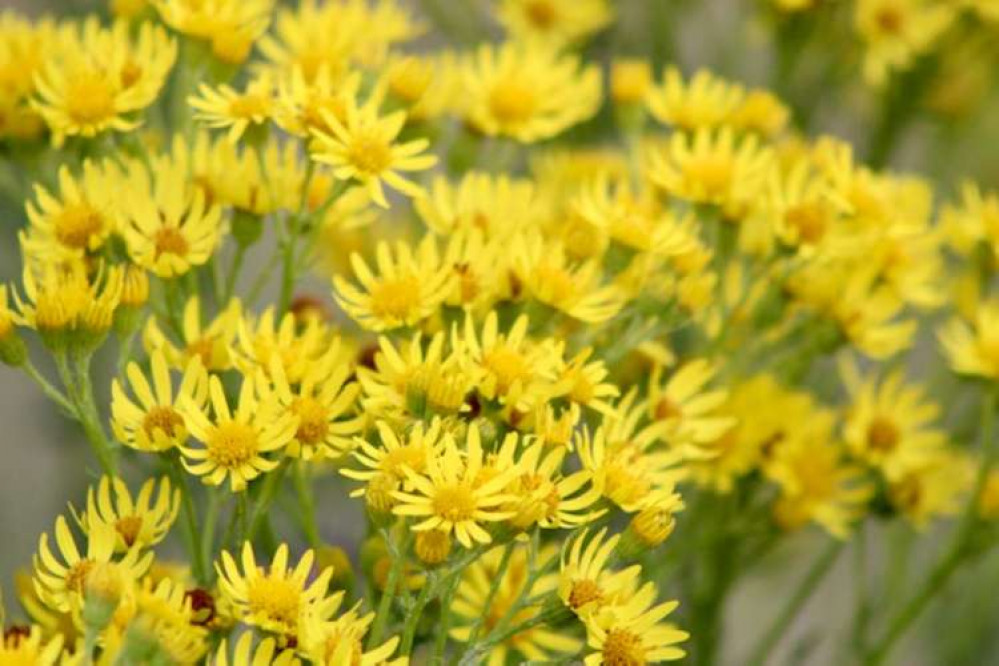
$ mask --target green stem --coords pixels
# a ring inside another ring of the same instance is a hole
[[[451,609],[453,598],[458,586],[460,579],[460,575],[455,575],[449,581],[441,600],[441,609],[440,626],[438,627],[434,646],[433,654],[429,662],[431,666],[436,666],[444,664],[445,653],[449,636],[451,616]]]
[[[259,531],[278,491],[289,463],[285,461],[277,468],[264,477],[261,491],[254,504],[253,509],[249,516],[246,538],[252,540]]]
[[[204,525],[200,556],[205,568],[205,573],[208,583],[211,583],[214,574],[211,564],[214,558],[214,550],[215,532],[218,519],[221,499],[219,489],[215,487],[208,487],[208,499]]]
[[[294,486],[302,516],[301,524],[307,540],[312,548],[318,548],[322,543],[316,521],[314,497],[310,479],[305,468],[306,462],[300,459],[294,464],[293,477]]]
[[[795,618],[831,569],[844,545],[841,540],[833,540],[820,554],[776,617],[770,627],[758,642],[748,663],[752,666],[765,666],[773,649],[777,646]]]
[[[75,415],[75,407],[64,394],[47,380],[33,364],[30,359],[26,359],[24,364],[21,366],[27,375],[40,387],[47,397],[57,404],[62,409],[71,416]]]
[[[883,636],[870,651],[865,662],[869,666],[876,666],[884,662],[897,642],[928,605],[944,587],[958,567],[970,554],[970,545],[979,521],[978,502],[995,460],[997,451],[994,440],[994,418],[997,405],[997,390],[992,388],[982,402],[981,431],[981,461],[972,491],[950,546],[945,554],[933,568],[904,607],[892,618]]]
[[[476,643],[483,627],[486,617],[492,609],[492,605],[509,564],[510,559],[516,546],[516,542],[510,541],[505,547],[496,571],[491,574],[492,578],[486,598],[482,606],[484,612],[475,619],[467,641],[455,659],[460,660],[465,653]],[[529,589],[524,592],[529,594]]]
[[[411,654],[413,644],[418,623],[422,615],[423,611],[429,602],[436,586],[428,579],[424,584],[419,593],[412,607],[407,614],[402,634],[401,645],[399,652],[402,656]]]
[[[195,579],[199,584],[203,585],[207,584],[204,551],[202,545],[202,534],[197,523],[197,511],[194,503],[192,490],[188,482],[186,472],[178,456],[173,456],[172,465],[175,484],[180,488],[182,495],[182,512],[189,543],[189,553]]]
[[[385,539],[392,561],[373,624],[369,635],[368,644],[369,649],[379,646],[388,621],[392,605],[406,562],[406,554],[413,534],[407,530],[402,546],[397,550],[393,549],[391,535],[386,532]]]
[[[220,307],[229,302],[234,294],[235,287],[246,253],[246,247],[240,243],[237,246],[229,272],[226,278],[222,301]]]

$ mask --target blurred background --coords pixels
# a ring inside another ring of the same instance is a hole
[[[840,24],[815,24],[775,15],[776,0],[617,0],[617,25],[590,45],[588,56],[609,64],[610,54],[649,57],[657,66],[676,62],[686,74],[702,66],[745,85],[770,88],[793,106],[795,123],[810,134],[829,132],[851,139],[861,154],[896,168],[919,171],[932,179],[945,194],[968,177],[990,189],[999,182],[999,91],[996,47],[991,43],[966,43],[957,38],[940,48],[927,80],[914,90],[910,82],[880,91],[864,84],[859,73],[860,46]],[[96,478],[95,465],[75,425],[62,418],[27,379],[0,366],[0,588],[12,589],[11,572],[29,566],[39,536],[69,501],[81,502],[86,485]],[[894,664],[967,666],[999,662],[982,655],[996,654],[999,559],[991,556],[964,570],[920,622],[894,660]],[[755,575],[745,579],[729,605],[725,663],[732,663],[754,639],[762,618],[771,618],[781,597],[799,579],[816,544],[803,534],[766,558]],[[865,584],[853,577],[850,556],[844,555],[797,625],[774,664],[838,664],[836,644],[849,636],[854,586]],[[486,0],[412,0],[412,8],[430,27],[426,40],[439,44],[455,33],[488,39],[491,28],[484,23]],[[322,535],[332,542],[355,547],[360,536],[359,503],[346,503],[343,490],[330,481],[322,490],[319,507],[337,506],[336,512],[321,511]],[[24,222],[23,204],[9,193],[26,190],[26,183],[5,183],[0,203],[0,282],[20,276],[15,233]],[[0,0],[0,9],[37,16],[47,12],[63,15],[105,10],[104,3],[75,0]],[[886,535],[870,530],[868,554],[872,562],[888,561],[884,551],[905,535]],[[884,137],[881,125],[888,104],[894,104],[901,128],[899,136]],[[872,576],[900,574],[873,567]],[[821,85],[832,77],[837,86]],[[905,562],[913,570],[920,562]]]

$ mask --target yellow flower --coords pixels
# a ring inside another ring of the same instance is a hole
[[[843,380],[851,399],[846,415],[843,434],[845,442],[852,455],[880,471],[889,481],[897,479],[909,469],[923,464],[926,459],[931,458],[947,443],[944,431],[931,427],[940,415],[940,406],[927,400],[924,387],[914,384],[906,385],[903,373],[899,371],[892,372],[879,382],[875,376],[862,377],[854,364],[845,362],[840,365]]]
[[[601,30],[611,22],[613,15],[612,9],[606,0],[502,0],[496,10],[498,20],[512,37],[519,39],[537,40],[541,43],[556,44],[566,44],[580,41]]]
[[[978,303],[973,322],[968,322],[955,317],[941,328],[938,333],[940,344],[952,369],[959,374],[975,375],[991,379],[999,378],[999,301],[989,300]]]
[[[214,666],[298,666],[302,663],[295,655],[295,651],[291,649],[278,650],[276,638],[270,637],[263,638],[254,646],[254,635],[252,631],[244,631],[236,642],[231,657],[226,638],[221,641],[213,662]]]
[[[863,469],[844,463],[841,448],[829,442],[826,430],[832,426],[824,414],[815,413],[815,422],[809,425],[810,431],[794,439],[781,441],[774,448],[774,453],[765,470],[767,475],[779,485],[781,494],[774,507],[775,516],[779,524],[790,530],[799,528],[813,520],[836,538],[847,539],[852,523],[863,516],[873,489],[863,481]]]
[[[378,275],[374,274],[361,256],[355,253],[351,255],[351,264],[355,277],[360,283],[361,289],[339,275],[334,277],[335,296],[339,305],[365,329],[375,331],[389,330],[403,326],[413,326],[434,314],[448,294],[451,271],[441,261],[434,238],[428,235],[415,249],[404,242],[398,242],[393,250],[389,243],[380,240],[376,247],[375,256]]]
[[[135,114],[156,100],[176,57],[176,42],[168,37],[165,30],[148,22],[142,25],[134,37],[130,35],[130,25],[124,21],[117,22],[109,29],[102,28],[93,16],[78,28],[61,32],[60,44],[53,51],[36,78],[37,96],[32,103],[51,130],[54,144],[60,146],[67,136],[93,137],[107,130],[130,131],[141,123]]]
[[[933,519],[958,515],[964,508],[964,497],[974,488],[976,467],[980,465],[961,452],[942,449],[907,471],[889,485],[887,494],[890,502],[904,517],[918,529],[925,529]]]
[[[249,376],[260,373],[273,380],[275,366],[279,366],[285,381],[296,384],[301,383],[310,370],[327,355],[345,362],[340,339],[331,336],[329,328],[321,321],[313,319],[301,325],[292,312],[286,313],[276,325],[274,307],[269,307],[255,320],[244,318],[240,320],[235,359],[236,366],[244,375]]]
[[[625,511],[632,512],[640,510],[644,501],[657,489],[672,488],[680,476],[679,464],[683,457],[682,452],[675,450],[663,450],[656,446],[661,440],[666,428],[665,424],[655,423],[638,427],[648,408],[642,403],[636,404],[637,390],[631,390],[618,404],[616,418],[606,418],[591,438],[588,429],[583,430],[579,443],[579,456],[583,469],[591,476],[591,482],[604,496]]]
[[[945,206],[941,214],[940,224],[944,232],[947,243],[964,256],[970,256],[980,242],[987,242],[994,255],[999,256],[999,194],[993,191],[982,191],[975,183],[967,182],[962,184],[960,205],[952,204]]]
[[[485,398],[513,408],[527,409],[545,400],[553,390],[562,356],[561,348],[551,340],[536,342],[527,336],[529,321],[525,315],[519,316],[507,332],[500,332],[497,313],[493,310],[487,314],[480,333],[476,331],[475,324],[472,317],[466,317],[462,336],[454,329],[452,346],[467,355],[476,372],[477,391]]]
[[[647,97],[653,84],[653,73],[651,64],[647,60],[634,58],[614,59],[611,67],[609,87],[611,99],[617,104],[624,105],[634,105],[643,103]]]
[[[208,378],[198,356],[188,363],[175,395],[169,369],[163,350],[154,350],[150,356],[152,387],[137,362],[128,363],[126,374],[138,404],[129,398],[118,379],[113,379],[111,393],[111,426],[116,438],[124,444],[141,451],[154,452],[165,451],[187,443],[188,430],[180,410],[181,401],[191,399],[200,407],[206,403],[208,387]]]
[[[446,355],[444,351],[446,336],[442,333],[434,334],[424,352],[423,336],[418,332],[407,342],[401,342],[397,348],[388,338],[380,337],[373,368],[359,367],[357,372],[359,381],[364,390],[364,410],[383,418],[397,420],[407,417],[415,419],[425,418],[428,412],[444,415],[452,415],[469,410],[466,400],[474,387],[474,378],[466,358],[453,350]]]
[[[526,179],[512,178],[505,174],[492,174],[475,171],[469,171],[462,175],[460,181],[454,183],[441,175],[435,177],[431,184],[428,195],[414,201],[415,209],[426,226],[438,234],[446,236],[461,230],[469,231],[478,230],[487,238],[508,238],[523,230],[539,225],[546,212],[545,207],[533,182]]]
[[[150,0],[158,11],[164,23],[180,33],[209,43],[213,54],[221,61],[231,64],[238,64],[246,59],[254,42],[267,30],[275,0],[200,0],[194,3],[184,0]]]
[[[342,592],[327,596],[328,584],[334,570],[329,567],[313,577],[314,552],[308,549],[293,568],[288,565],[289,550],[287,544],[281,544],[277,549],[268,567],[258,567],[251,543],[244,542],[241,554],[242,570],[228,550],[221,553],[221,563],[216,563],[220,589],[242,622],[287,637],[298,638],[303,616],[314,613],[323,618],[329,617],[339,605],[343,596]]]
[[[99,250],[111,234],[119,229],[119,212],[116,202],[117,170],[109,163],[98,165],[87,159],[78,178],[65,166],[60,167],[58,175],[59,193],[56,197],[40,185],[35,185],[36,202],[27,203],[26,210],[30,225],[24,240],[25,251],[36,257],[46,256],[52,260],[80,257]]]
[[[92,486],[88,489],[86,511],[81,514],[74,513],[77,522],[85,533],[89,534],[92,525],[96,523],[112,525],[117,535],[116,552],[127,552],[134,548],[150,548],[164,539],[176,519],[180,506],[180,489],[172,489],[168,477],[161,477],[157,493],[155,479],[148,479],[142,486],[137,497],[133,500],[127,486],[121,478],[104,476],[99,481],[96,492]]]
[[[647,583],[625,602],[586,618],[587,645],[594,650],[583,662],[587,666],[652,663],[682,659],[685,655],[684,650],[675,646],[688,638],[689,634],[662,620],[678,606],[677,600],[655,605],[656,590],[654,584]]]
[[[91,521],[88,526],[86,550],[81,553],[64,517],[59,515],[55,524],[55,541],[62,560],[56,557],[50,548],[48,533],[43,533],[40,538],[37,554],[34,558],[34,584],[40,600],[51,609],[62,612],[77,612],[82,608],[89,576],[98,567],[109,565],[119,566],[123,576],[132,581],[138,581],[148,569],[153,559],[153,553],[135,548],[129,550],[121,560],[114,560],[114,555],[118,534],[113,524]]]
[[[602,360],[589,360],[593,352],[593,348],[587,347],[570,360],[561,372],[559,383],[565,388],[566,396],[573,404],[592,409],[608,417],[615,417],[615,408],[607,399],[616,398],[621,394],[619,388],[611,382],[605,381],[610,373]]]
[[[620,535],[613,535],[607,538],[607,529],[603,528],[589,537],[586,528],[572,539],[571,547],[566,543],[561,556],[558,589],[558,595],[564,605],[577,615],[583,617],[593,614],[603,608],[622,604],[635,593],[638,588],[641,566],[636,564],[620,570],[610,570],[607,565],[620,540]]]
[[[303,640],[304,652],[311,658],[311,663],[323,666],[339,666],[344,663],[354,666],[407,666],[409,659],[408,655],[391,659],[399,643],[399,637],[393,637],[376,647],[364,649],[364,638],[375,617],[374,612],[362,616],[358,614],[359,604],[332,620],[326,620],[314,613],[308,614],[303,631]]]
[[[670,195],[696,203],[714,204],[722,207],[726,215],[738,219],[745,215],[745,207],[757,196],[766,180],[771,162],[771,154],[768,149],[761,147],[756,137],[750,135],[738,139],[730,127],[726,126],[715,132],[705,129],[698,130],[694,135],[675,133],[663,149],[651,151],[648,176]]]
[[[680,365],[666,381],[662,382],[664,368],[658,364],[654,366],[650,377],[647,403],[650,416],[653,420],[668,425],[664,436],[671,446],[693,446],[685,451],[694,457],[704,457],[703,446],[716,440],[735,425],[735,420],[718,412],[727,398],[727,392],[719,389],[705,390],[717,372],[716,366],[706,359],[695,359]]]
[[[463,571],[452,608],[457,625],[449,634],[455,640],[466,643],[470,641],[475,623],[482,622],[480,637],[494,629],[509,611],[513,613],[508,623],[513,627],[541,616],[543,608],[540,604],[527,604],[515,611],[514,606],[522,596],[527,599],[542,597],[552,593],[557,583],[557,577],[551,573],[533,577],[526,546],[519,544],[513,546],[504,572],[499,571],[504,549],[500,547],[493,548],[476,560]],[[486,664],[490,666],[501,666],[507,663],[511,651],[520,656],[514,661],[544,662],[558,656],[578,653],[582,641],[561,630],[542,623],[512,635],[491,648]],[[542,569],[554,559],[555,548],[544,548],[537,556],[534,566]],[[497,576],[501,576],[495,594],[489,595]]]
[[[766,138],[772,138],[783,132],[787,125],[791,115],[789,108],[774,94],[764,89],[756,89],[748,92],[731,116],[730,121],[733,126],[744,131],[754,132]]]
[[[924,0],[857,0],[854,11],[854,21],[857,31],[866,44],[863,65],[864,78],[872,85],[883,85],[892,71],[908,69],[916,58],[931,48],[941,34],[948,28],[955,16],[955,9],[945,3],[928,2]]]
[[[7,293],[7,284],[0,284],[0,342],[2,342],[14,333],[16,326],[21,324],[21,318],[10,309]]]
[[[152,160],[151,170],[138,161],[132,163],[124,197],[122,234],[133,262],[160,277],[168,279],[183,275],[193,267],[205,264],[219,245],[222,228],[221,209],[217,205],[206,203],[204,192],[189,185],[185,163],[166,157]]]
[[[195,614],[184,583],[167,578],[155,582],[148,577],[130,593],[123,596],[108,628],[103,634],[106,644],[102,657],[114,655],[120,660],[127,655],[128,643],[142,642],[149,650],[168,663],[183,664],[197,663],[208,649],[208,629],[195,623]]]
[[[676,524],[675,513],[682,510],[685,506],[681,498],[680,494],[668,488],[656,489],[645,501],[643,508],[631,518],[628,528],[628,536],[637,539],[645,548],[653,548],[664,542],[674,530]]]
[[[349,436],[362,431],[366,416],[354,414],[354,407],[360,388],[356,383],[347,381],[353,370],[350,365],[344,363],[337,347],[333,347],[305,371],[293,387],[280,362],[275,357],[271,363],[271,385],[283,409],[297,420],[297,429],[286,454],[308,461],[316,457],[334,459],[354,448],[354,443]]]
[[[407,118],[404,111],[397,111],[383,116],[379,114],[378,107],[381,100],[373,96],[361,107],[354,99],[348,100],[343,120],[327,110],[319,111],[330,130],[313,130],[314,139],[311,154],[316,161],[333,167],[332,175],[341,180],[356,180],[365,187],[374,202],[384,208],[388,208],[383,183],[411,197],[419,197],[425,193],[422,187],[402,176],[400,172],[422,171],[433,167],[437,161],[436,156],[424,154],[429,144],[428,139],[422,138],[400,143],[396,142]]]
[[[42,629],[37,625],[31,625],[26,635],[20,632],[6,632],[0,640],[0,663],[13,665],[36,666],[56,666],[60,661],[64,639],[61,634],[57,634],[47,639],[43,639]]]
[[[463,115],[470,125],[486,135],[509,137],[523,143],[531,143],[555,136],[572,126],[588,119],[596,113],[601,100],[601,84],[599,70],[594,66],[581,66],[579,58],[569,55],[560,55],[550,45],[507,43],[497,46],[483,45],[463,65],[464,101]]]
[[[191,434],[200,442],[200,447],[179,445],[185,468],[191,473],[202,477],[207,485],[221,485],[228,476],[233,493],[246,489],[246,484],[262,473],[273,471],[279,463],[272,455],[282,451],[294,438],[298,425],[297,417],[289,413],[281,413],[276,397],[272,394],[261,394],[251,379],[244,377],[235,412],[231,412],[219,377],[212,375],[209,384],[209,393],[213,416],[209,418],[208,411],[188,396],[182,396],[181,410]]]
[[[592,261],[574,265],[567,256],[563,244],[556,242],[546,242],[539,233],[517,237],[511,247],[513,272],[523,294],[554,310],[580,321],[591,324],[606,322],[617,314],[624,305],[623,293],[613,285],[602,284],[603,273],[600,266]]]
[[[743,101],[745,94],[742,87],[717,77],[707,70],[698,70],[691,78],[689,82],[685,82],[681,73],[674,65],[666,69],[662,85],[654,88],[648,95],[648,104],[651,115],[661,122],[686,132],[717,128],[727,123]]]
[[[396,491],[391,494],[396,501],[393,511],[396,515],[421,519],[411,529],[416,532],[436,529],[449,534],[453,532],[460,544],[469,549],[474,543],[489,544],[493,539],[482,525],[511,518],[514,512],[501,510],[501,506],[513,498],[503,492],[518,470],[516,466],[497,471],[487,480],[480,482],[479,476],[483,468],[483,451],[478,426],[469,425],[465,446],[462,451],[450,435],[444,436],[442,453],[429,459],[425,471],[417,472],[407,467],[403,469],[412,491]]]
[[[155,317],[149,320],[143,334],[144,347],[151,356],[157,350],[161,350],[170,367],[186,371],[192,359],[199,358],[205,369],[212,372],[225,371],[233,366],[232,346],[241,320],[241,303],[236,299],[230,301],[224,309],[206,326],[202,324],[200,298],[194,294],[184,306],[179,344],[175,344],[161,329]]]
[[[326,118],[330,116],[337,118],[341,123],[346,122],[347,108],[351,101],[356,99],[361,83],[361,78],[357,71],[348,75],[341,81],[333,77],[324,65],[311,79],[307,79],[301,67],[296,65],[289,76],[281,80],[278,109],[276,119],[279,125],[288,131],[299,136],[310,137],[315,130],[329,133],[333,131]]]
[[[37,18],[30,20],[12,11],[0,12],[0,32],[4,46],[0,51],[0,87],[3,91],[3,99],[0,103],[0,113],[3,117],[0,127],[0,136],[18,141],[37,139],[45,131],[45,123],[31,104],[31,97],[35,90],[35,78],[46,58],[59,43],[60,34],[55,21],[51,18]]]
[[[378,512],[387,512],[397,503],[393,493],[400,488],[413,488],[408,481],[407,470],[420,474],[425,473],[431,460],[439,456],[441,448],[441,421],[435,418],[425,430],[423,423],[418,422],[400,439],[390,425],[382,420],[375,423],[379,441],[376,445],[365,439],[358,439],[356,448],[352,452],[352,457],[366,469],[342,468],[341,473],[346,477],[363,482],[367,485],[351,492],[350,497],[365,497],[369,507]]]
[[[194,118],[212,129],[228,129],[227,136],[230,143],[236,144],[245,132],[252,131],[255,139],[261,137],[260,133],[266,128],[266,124],[275,114],[275,87],[271,76],[266,72],[248,82],[243,91],[237,91],[225,83],[215,88],[203,83],[199,86],[198,96],[193,95],[188,98],[188,103],[195,111]]]
[[[516,498],[503,508],[515,511],[509,522],[515,528],[526,531],[535,525],[548,529],[571,528],[591,521],[603,514],[605,510],[592,508],[599,500],[601,496],[598,490],[592,487],[584,488],[591,477],[584,471],[577,471],[563,476],[562,469],[566,452],[564,448],[551,448],[540,440],[526,446],[515,463],[519,471],[505,490]],[[504,442],[502,448],[516,449],[517,437],[510,435]]]

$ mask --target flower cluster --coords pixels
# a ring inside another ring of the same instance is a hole
[[[420,40],[433,25],[395,1],[114,0],[113,20],[0,18],[0,139],[26,175],[11,180],[19,210],[20,278],[0,286],[0,361],[33,380],[63,415],[77,422],[102,475],[39,542],[32,568],[16,585],[26,623],[4,627],[0,658],[42,664],[404,665],[545,662],[626,665],[719,658],[727,594],[779,543],[822,544],[819,559],[768,629],[743,662],[763,665],[846,542],[858,549],[856,577],[866,580],[867,532],[917,533],[954,522],[953,544],[924,578],[860,594],[848,661],[878,665],[950,576],[996,543],[999,494],[993,431],[999,373],[999,194],[967,181],[950,203],[937,205],[938,182],[892,169],[833,134],[807,134],[801,98],[653,58],[601,56],[599,33],[623,30],[628,9],[605,0],[496,0],[486,18],[475,3],[433,16],[457,44],[434,50]],[[989,4],[898,0],[817,3],[775,1],[781,41],[849,3],[866,46],[863,75],[878,86],[934,49],[966,14],[991,20]],[[919,586],[904,605],[873,602],[907,584]],[[867,626],[875,610],[888,615],[882,633]]]

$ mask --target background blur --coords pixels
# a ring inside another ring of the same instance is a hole
[[[89,451],[73,425],[58,415],[29,380],[0,366],[0,588],[12,589],[11,572],[29,565],[40,535],[70,500],[80,503],[86,485],[96,477]],[[658,64],[673,60],[689,73],[701,65],[745,84],[771,87],[782,95],[781,82],[774,79],[774,47],[758,15],[766,0],[618,0],[619,24],[593,46],[593,57],[607,59],[608,53],[648,56]],[[967,568],[920,623],[893,663],[918,666],[999,663],[980,656],[995,651],[999,579],[999,559],[993,556]],[[999,151],[994,149],[999,133],[999,88],[990,84],[978,112],[967,117],[912,126],[889,161],[893,166],[921,171],[948,189],[969,175],[987,187],[997,186]],[[729,606],[726,646],[729,664],[756,637],[752,632],[775,613],[775,605],[812,560],[805,552],[815,546],[806,534],[771,555],[742,585]],[[843,555],[834,574],[813,599],[777,663],[835,664],[835,644],[851,630],[852,588],[864,582],[851,579],[850,556]],[[877,107],[875,97],[859,83],[830,94],[819,92],[808,121],[810,133],[833,132],[864,145]],[[474,16],[488,0],[412,0],[413,7],[432,27],[428,40],[441,41],[440,32]],[[341,488],[326,486],[319,500],[323,537],[345,545],[356,545],[361,525],[351,516],[322,511],[322,506],[348,506]],[[23,206],[0,203],[0,282],[16,279],[21,269],[16,254],[16,230],[24,223]],[[102,3],[73,0],[0,0],[0,10],[15,10],[36,16],[48,11],[63,15],[104,7]],[[871,558],[879,557],[889,539],[875,531],[869,534]],[[949,630],[959,622],[962,637],[978,647],[958,646]],[[818,649],[807,657],[795,657],[795,649],[818,643]],[[660,39],[667,24],[672,24],[673,40]],[[351,502],[347,512],[360,506]]]

